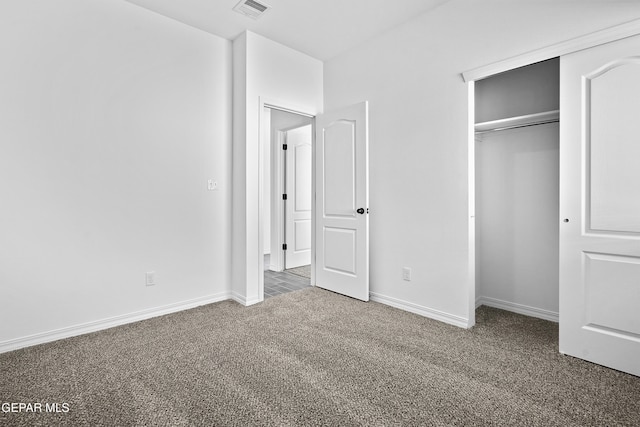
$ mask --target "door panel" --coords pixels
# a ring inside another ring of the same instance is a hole
[[[327,125],[324,131],[323,175],[324,179],[324,216],[338,216],[355,217],[356,204],[355,177],[355,121],[339,120]]]
[[[640,317],[627,315],[638,310],[637,305],[639,288],[637,281],[640,276],[640,258],[596,253],[584,253],[585,269],[587,273],[585,286],[586,302],[585,312],[586,316],[585,323],[593,327],[603,328],[610,331],[616,331],[631,338],[640,337]],[[630,294],[636,298],[629,298]]]
[[[640,198],[625,196],[637,194],[637,189],[640,182],[640,168],[637,163],[640,158],[640,144],[637,139],[640,134],[640,121],[637,116],[640,109],[640,63],[633,59],[624,59],[615,61],[593,75],[587,76],[585,82],[587,112],[585,116],[585,124],[590,133],[586,136],[591,159],[589,167],[590,225],[592,230],[640,233]]]
[[[320,287],[365,301],[369,300],[368,199],[368,168],[367,161],[368,139],[368,107],[367,102],[317,116],[316,132],[316,285]]]
[[[285,212],[285,241],[287,248],[285,255],[285,268],[288,269],[311,264],[311,224],[312,202],[312,125],[307,125],[302,127],[287,131],[285,136],[287,145],[286,158],[286,190],[287,196]]]
[[[345,229],[329,227],[324,227],[324,234],[325,249],[324,254],[324,268],[327,270],[354,276],[356,275],[357,237],[357,231],[352,229]]]
[[[561,90],[560,209],[562,222],[560,233],[560,352],[640,376],[640,251],[640,143],[638,137],[640,130],[640,37],[635,36],[561,57]]]
[[[311,126],[304,128],[305,132],[300,139],[304,138],[304,142],[295,144],[292,148],[293,152],[294,161],[292,165],[294,170],[295,178],[293,182],[294,201],[294,210],[296,213],[311,212],[312,203],[311,192],[312,165]]]
[[[311,220],[296,220],[294,226],[294,231],[295,239],[293,240],[294,246],[294,251],[298,253],[302,251],[306,251],[310,250],[311,246]],[[308,263],[303,265],[310,264]]]

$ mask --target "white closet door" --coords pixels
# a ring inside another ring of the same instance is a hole
[[[640,376],[640,78],[640,37],[636,36],[567,55],[561,59],[561,163],[560,214],[560,352]]]

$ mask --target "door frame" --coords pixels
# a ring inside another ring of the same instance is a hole
[[[475,81],[538,62],[565,55],[578,51],[640,34],[640,18],[622,24],[599,30],[575,38],[486,65],[461,73],[462,80],[467,83],[468,99],[468,192],[468,264],[468,329],[475,325],[476,295],[476,270],[475,247],[476,236],[475,223],[475,113]],[[562,139],[559,146],[563,144]]]
[[[265,224],[265,227],[271,227],[271,251],[270,264],[275,267],[277,271],[283,271],[285,266],[284,263],[284,251],[281,249],[284,242],[284,207],[281,199],[279,195],[284,193],[283,173],[284,167],[283,150],[279,149],[285,141],[285,131],[277,130],[276,141],[271,141],[271,168],[272,173],[270,177],[272,181],[271,190],[271,207],[272,211],[271,224]],[[271,226],[275,223],[275,227]]]
[[[315,194],[315,118],[317,113],[280,99],[259,96],[259,146],[258,175],[259,179],[258,192],[258,248],[259,252],[258,261],[258,281],[256,285],[258,289],[259,302],[264,301],[264,232],[265,228],[264,219],[264,155],[264,141],[265,135],[264,128],[266,119],[264,109],[269,108],[311,118],[312,134],[312,210],[311,259],[311,286],[315,286],[315,217],[314,213],[316,203]],[[277,173],[279,178],[283,166],[281,149],[277,151],[281,154],[277,158],[276,171],[274,172],[272,166],[272,174]],[[278,215],[278,221],[284,218],[284,210],[280,202],[277,209],[282,216]],[[280,243],[280,252],[282,252],[282,234],[280,229],[276,238]],[[272,195],[276,194],[275,190],[282,191],[281,182],[274,189],[272,185]],[[281,143],[282,132],[278,133],[278,142]],[[279,258],[284,266],[282,253]],[[272,159],[275,153],[272,148]],[[285,226],[279,223],[281,228]]]

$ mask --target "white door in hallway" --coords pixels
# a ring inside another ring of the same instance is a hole
[[[286,154],[286,192],[287,196],[285,212],[285,242],[287,246],[285,253],[285,268],[288,269],[310,264],[311,260],[312,174],[312,125],[308,125],[287,131],[285,139],[287,147]]]
[[[636,375],[640,375],[640,93],[640,36],[634,36],[561,57],[560,235],[560,352]]]
[[[316,217],[316,267],[315,284],[320,287],[365,301],[369,301],[368,181],[368,104],[364,102],[336,111],[332,111],[316,117]]]

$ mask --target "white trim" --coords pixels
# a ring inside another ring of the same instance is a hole
[[[476,299],[476,307],[483,305],[508,311],[528,316],[542,319],[558,323],[559,321],[559,313],[547,310],[511,302],[488,297],[481,296]]]
[[[264,151],[265,123],[267,119],[265,111],[266,106],[260,97],[258,99],[259,108],[258,115],[258,180],[258,203],[257,207],[258,217],[258,244],[256,249],[258,250],[258,262],[257,275],[258,279],[256,296],[261,302],[264,298],[264,230],[265,226],[264,221]],[[247,279],[245,290],[245,295],[241,295],[235,292],[232,293],[232,298],[244,306],[251,305],[247,303],[248,297],[252,293],[249,288],[253,286]],[[255,249],[248,245],[247,251]],[[248,210],[246,210],[247,218],[250,217]],[[249,266],[247,262],[246,270],[249,271]],[[271,115],[269,111],[268,115],[270,122]],[[266,226],[270,227],[270,224]]]
[[[11,351],[27,347],[94,332],[144,320],[177,312],[197,307],[230,299],[231,295],[227,292],[215,294],[180,302],[152,308],[99,320],[62,328],[6,341],[0,342],[0,353]]]
[[[454,315],[441,311],[422,306],[395,298],[372,292],[370,294],[370,300],[397,308],[406,311],[459,327],[467,329],[474,325],[469,325],[468,319],[463,317]]]
[[[286,104],[282,101],[272,100],[264,101],[263,106],[267,108],[273,109],[293,114],[310,118],[314,118],[316,115],[309,113],[298,110],[296,106],[291,105],[287,107],[279,106]]]
[[[284,174],[283,170],[284,166],[284,151],[281,146],[285,143],[286,134],[283,130],[275,129],[276,136],[272,142],[272,161],[271,165],[272,169],[272,188],[274,189],[272,193],[272,222],[271,226],[272,232],[272,252],[275,256],[271,258],[271,270],[276,271],[284,271],[284,252],[282,249],[284,241],[284,205],[281,194],[284,194]]]
[[[311,242],[311,263],[310,286],[316,286],[316,202],[316,190],[317,186],[316,179],[316,116],[311,120],[312,130],[312,181],[311,185],[312,199],[312,205]]]
[[[246,306],[250,306],[263,301],[263,295],[262,297],[258,297],[251,299],[249,299],[241,295],[236,292],[232,292],[229,297],[229,299],[230,299],[246,307]]]
[[[591,33],[586,35],[577,37],[563,42],[548,46],[509,58],[490,64],[476,68],[462,73],[462,78],[466,82],[479,80],[490,76],[527,65],[592,47],[625,38],[640,34],[640,21],[638,19]]]
[[[476,322],[475,317],[475,307],[473,304],[476,297],[476,233],[475,228],[476,224],[475,217],[475,155],[476,137],[474,128],[475,118],[475,81],[467,82],[468,102],[468,163],[468,234],[468,258],[467,262],[468,270],[467,284],[468,290],[467,310],[468,322],[468,327],[474,326]]]

